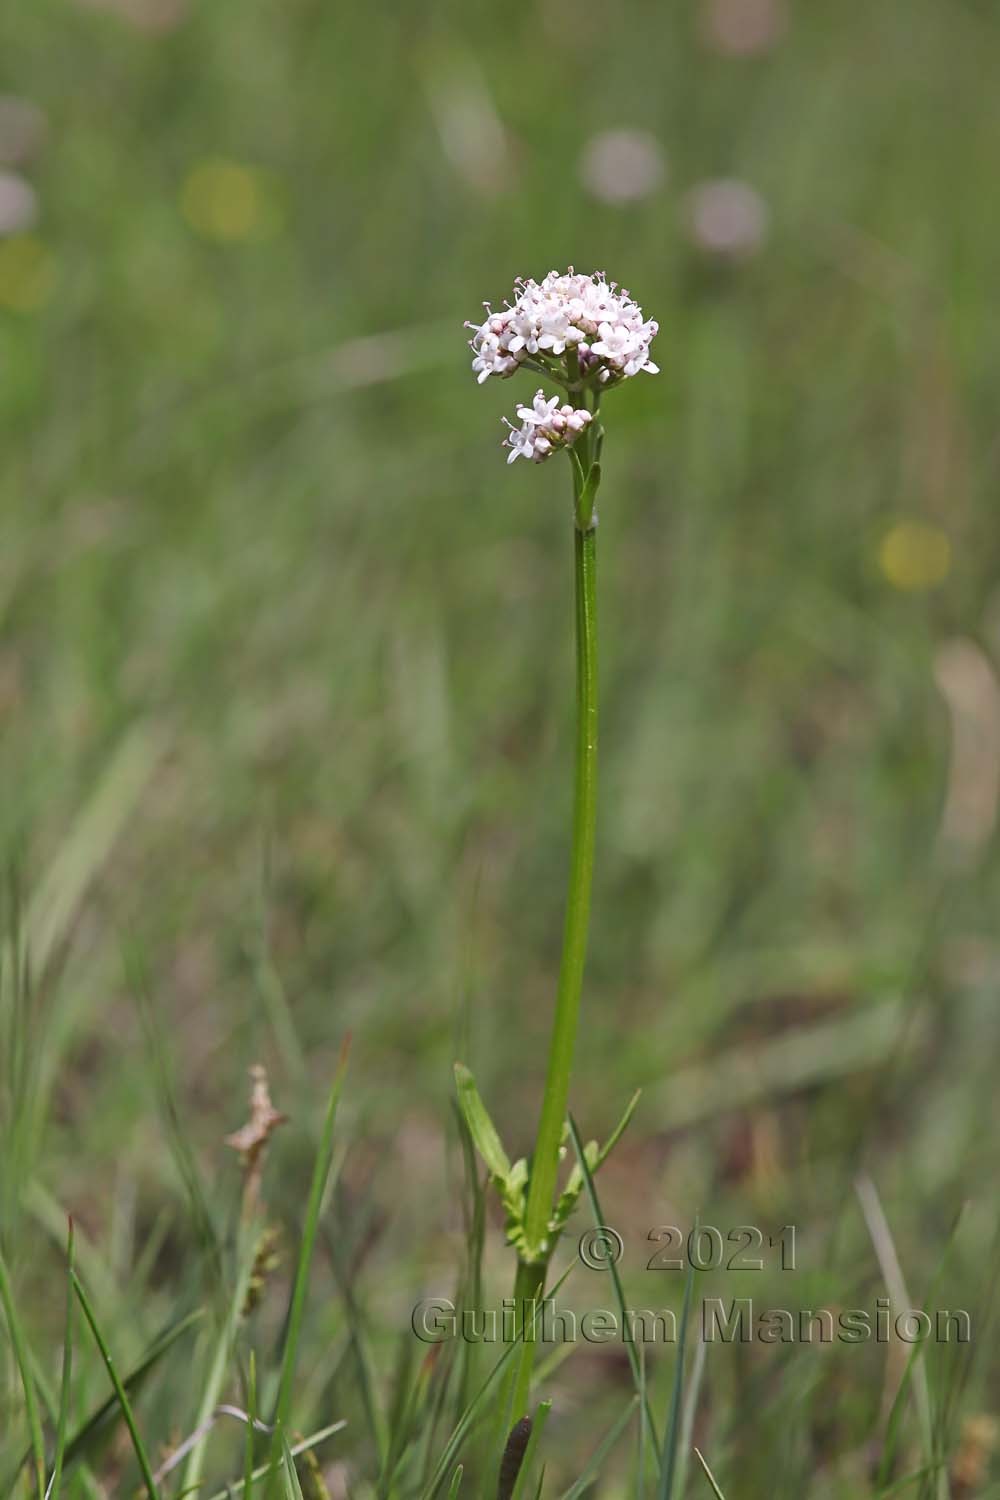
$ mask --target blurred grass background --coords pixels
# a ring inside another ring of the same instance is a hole
[[[917,1304],[967,1203],[939,1301],[986,1308],[995,1227],[1000,725],[997,476],[1000,13],[987,2],[710,0],[664,7],[517,0],[504,8],[330,6],[319,0],[39,0],[5,11],[0,69],[0,333],[3,541],[0,557],[0,854],[31,957],[31,1004],[7,1012],[2,1201],[7,1248],[38,1336],[57,1338],[58,1206],[72,1210],[106,1277],[99,1299],[112,1336],[137,1357],[183,1284],[190,1231],[123,948],[137,953],[169,1058],[181,1124],[214,1193],[236,1194],[236,1163],[220,1142],[243,1116],[248,1064],[266,1061],[276,1102],[294,1117],[270,1191],[275,1214],[299,1215],[314,1120],[344,1032],[354,1034],[341,1191],[375,1345],[401,1330],[417,1288],[441,1289],[458,1230],[446,1160],[452,1059],[461,1047],[515,1150],[529,1147],[558,958],[567,845],[571,674],[568,474],[501,464],[499,419],[531,383],[474,385],[461,324],[522,275],[572,263],[621,278],[662,327],[654,353],[663,370],[609,399],[601,548],[603,795],[593,936],[574,1107],[586,1131],[606,1131],[638,1083],[647,1097],[602,1186],[640,1301],[679,1296],[639,1275],[654,1224],[797,1223],[804,1279],[770,1282],[770,1298],[868,1305],[883,1283],[851,1184],[860,1169],[875,1179]],[[734,1495],[862,1494],[885,1382],[885,1350],[712,1353],[704,1385],[707,1441]],[[996,1402],[998,1369],[983,1324],[976,1357],[956,1375],[954,1350],[928,1356],[950,1402],[950,1446]],[[569,1451],[622,1374],[605,1350],[573,1359],[587,1376],[559,1419]],[[185,1431],[183,1360],[147,1419],[162,1441]],[[340,1316],[318,1271],[313,1387]]]

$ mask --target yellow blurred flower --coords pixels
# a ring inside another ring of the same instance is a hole
[[[945,580],[951,570],[952,552],[950,540],[943,530],[924,521],[904,520],[893,524],[882,538],[878,553],[879,565],[884,576],[893,587],[903,591],[920,591],[934,588]]]
[[[49,248],[35,235],[23,234],[0,241],[0,307],[17,312],[31,312],[43,306],[50,299],[56,280],[56,260]]]
[[[280,230],[280,213],[273,178],[258,169],[221,158],[212,158],[197,164],[188,174],[181,187],[180,204],[183,215],[194,230],[206,238],[220,242],[236,242],[266,238]]]

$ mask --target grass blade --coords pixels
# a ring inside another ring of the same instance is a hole
[[[901,1412],[900,1397],[908,1385],[912,1391],[927,1466],[933,1468],[937,1456],[930,1389],[925,1362],[919,1343],[914,1345],[899,1374],[896,1390],[887,1405],[886,1420],[886,1444],[878,1481],[885,1484],[889,1477]],[[863,1175],[855,1183],[856,1194],[891,1301],[897,1307],[912,1306],[889,1225],[876,1186],[870,1177]],[[940,1500],[945,1500],[949,1492],[947,1471],[938,1472],[937,1492]]]
[[[343,1236],[326,1229],[324,1235],[346,1318],[350,1352],[353,1358],[357,1387],[381,1473],[385,1474],[389,1468],[390,1441],[389,1430],[381,1407],[376,1376],[376,1365],[361,1308],[356,1295],[343,1244]]]
[[[333,1153],[333,1138],[337,1109],[347,1066],[349,1042],[345,1040],[330,1092],[323,1129],[315,1161],[287,1326],[274,1419],[275,1432],[271,1448],[272,1466],[279,1453],[291,1404],[291,1391],[297,1360],[298,1348],[310,1272],[322,1205]],[[272,1479],[268,1486],[268,1495],[273,1494],[273,1466]]]
[[[102,1437],[107,1436],[109,1426],[115,1413],[120,1410],[116,1395],[112,1394],[87,1420],[68,1443],[64,1460],[64,1470],[74,1463],[92,1456]],[[168,1328],[155,1342],[122,1382],[127,1393],[134,1394],[154,1367],[183,1334],[200,1321],[203,1315],[201,1309],[196,1309]]]
[[[89,886],[138,805],[167,747],[165,730],[153,723],[139,723],[124,736],[97,786],[34,893],[26,916],[26,941],[35,975],[41,977],[54,953],[69,932]]]
[[[286,1436],[283,1432],[281,1436],[282,1450],[282,1469],[286,1500],[304,1500],[293,1455]]]
[[[692,1301],[694,1268],[689,1257],[685,1283],[681,1319],[667,1427],[660,1473],[659,1500],[671,1500],[676,1470],[680,1433],[686,1340]],[[696,1217],[695,1224],[696,1230],[698,1222]]]
[[[255,1352],[250,1350],[247,1383],[247,1403],[248,1421],[246,1425],[244,1447],[244,1469],[243,1492],[245,1500],[251,1500],[254,1483],[254,1441],[257,1418],[257,1398],[256,1359]]]
[[[314,1449],[333,1435],[345,1429],[347,1425],[346,1421],[341,1420],[313,1433],[289,1449],[293,1459]],[[245,1496],[247,1475],[233,1482],[211,1496],[209,1500],[233,1500],[234,1496]],[[269,1456],[266,1462],[252,1470],[249,1477],[252,1483],[273,1473],[273,1467]]]
[[[483,1384],[462,1413],[428,1482],[423,1491],[422,1500],[433,1500],[459,1450],[488,1391],[501,1371],[505,1368],[513,1353],[518,1349],[523,1337],[523,1332],[509,1346],[490,1372]]]
[[[17,1313],[6,1263],[0,1250],[0,1303],[3,1307],[12,1346],[22,1385],[31,1444],[31,1461],[39,1500],[44,1500],[46,1489],[46,1467],[43,1434],[35,1384],[31,1372],[27,1341]]]
[[[534,1461],[551,1409],[552,1401],[544,1401],[538,1406],[524,1452],[510,1495],[509,1500],[522,1500],[528,1479],[534,1466]]]
[[[714,1476],[707,1462],[699,1448],[694,1447],[694,1452],[701,1466],[707,1480],[717,1500],[725,1500],[725,1497]]]
[[[222,1248],[208,1196],[179,1105],[171,1060],[171,1049],[152,998],[152,991],[144,955],[139,945],[130,937],[122,945],[122,957],[126,979],[135,1002],[144,1038],[146,1054],[153,1084],[153,1094],[161,1113],[166,1138],[177,1172],[186,1194],[192,1223],[210,1271],[210,1284],[221,1305],[224,1299],[225,1277]]]
[[[150,1500],[158,1500],[158,1493],[148,1456],[138,1430],[125,1388],[115,1368],[114,1363],[84,1289],[75,1271],[70,1270],[70,1279],[103,1359],[132,1442],[136,1457]]]
[[[641,1343],[639,1350],[640,1388],[639,1392],[640,1414],[637,1436],[635,1500],[644,1500],[646,1485],[647,1457],[649,1441],[649,1432],[647,1420],[646,1363],[645,1344]]]
[[[478,1410],[494,1382],[523,1341],[524,1333],[523,1328],[517,1338],[510,1343],[460,1417],[430,1478],[422,1493],[422,1500],[432,1500],[454,1462]],[[569,1266],[548,1294],[553,1297],[567,1279],[573,1267]],[[529,1326],[534,1329],[534,1320]],[[540,1315],[536,1310],[535,1319]]]
[[[681,1498],[685,1495],[695,1419],[702,1381],[705,1369],[708,1344],[703,1338],[695,1341],[691,1372],[682,1412],[676,1476],[677,1493]]]
[[[67,1287],[61,1389],[53,1468],[47,1491],[47,1500],[59,1500],[67,1440],[69,1416],[71,1400],[75,1300],[73,1286],[73,1277],[75,1266],[75,1242],[73,1221],[71,1217],[69,1221],[67,1244]]]
[[[463,1465],[459,1464],[456,1468],[453,1475],[452,1480],[448,1493],[448,1500],[455,1500],[461,1485],[464,1469]]]
[[[570,1488],[562,1495],[561,1500],[578,1500],[595,1480],[607,1456],[617,1443],[633,1415],[640,1406],[640,1397],[637,1393],[616,1421],[589,1459],[584,1469]]]
[[[572,1141],[584,1180],[586,1194],[596,1227],[605,1223],[596,1190],[593,1175],[587,1162],[583,1144],[574,1118],[570,1114],[568,1123]],[[654,1449],[658,1452],[654,1423],[649,1405],[645,1379],[636,1351],[634,1338],[624,1339],[636,1391],[644,1399],[646,1418]],[[628,1326],[627,1307],[620,1275],[614,1257],[608,1257],[607,1266],[612,1282],[621,1326],[624,1331]]]
[[[185,1469],[182,1485],[184,1491],[195,1490],[201,1483],[205,1457],[212,1430],[212,1414],[218,1404],[225,1374],[236,1340],[253,1270],[257,1243],[251,1225],[251,1233],[240,1236],[240,1259],[230,1304],[217,1340],[211,1364],[195,1420],[195,1428],[201,1430],[201,1435],[192,1450]]]

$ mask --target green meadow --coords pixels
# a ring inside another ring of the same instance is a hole
[[[325,0],[36,0],[5,6],[0,31],[0,1494],[7,1496],[407,1500],[600,1496],[607,1500],[967,1500],[1000,1496],[997,1339],[1000,794],[999,11],[986,0],[723,0],[332,5]],[[476,387],[464,326],[524,277],[571,265],[622,280],[661,328],[652,350],[661,370],[608,395],[599,535],[601,793],[591,935],[570,1109],[583,1137],[605,1139],[640,1087],[630,1126],[567,1226],[552,1268],[578,1332],[539,1351],[533,1404],[552,1401],[514,1488],[496,1477],[500,1340],[414,1335],[414,1308],[430,1299],[500,1308],[514,1265],[456,1105],[453,1061],[468,1063],[511,1156],[530,1152],[543,1084],[563,920],[573,770],[572,521],[568,465],[504,465],[501,419],[539,383],[526,374]],[[259,1064],[282,1122],[242,1160],[227,1138],[248,1120],[249,1070]],[[625,1306],[675,1320],[677,1339],[603,1337]],[[884,1302],[927,1312],[931,1336],[879,1335]],[[595,1222],[616,1230],[619,1282],[588,1265]],[[861,1313],[871,1336],[843,1338],[842,1316]],[[700,1337],[714,1307],[732,1337]]]

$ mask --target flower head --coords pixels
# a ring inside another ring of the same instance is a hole
[[[575,409],[569,404],[560,405],[558,396],[547,398],[540,388],[535,395],[531,406],[517,407],[517,415],[523,425],[519,429],[507,421],[508,433],[504,445],[509,448],[508,464],[523,456],[534,462],[541,462],[553,453],[575,441],[592,420],[592,412],[583,408]]]
[[[588,275],[570,269],[565,273],[549,272],[542,282],[519,280],[514,289],[514,300],[495,313],[487,303],[483,324],[466,324],[472,329],[473,369],[480,383],[495,374],[505,379],[523,365],[551,376],[573,391],[586,384],[605,386],[617,383],[643,370],[657,374],[658,367],[650,359],[650,345],[659,328],[654,320],[645,320],[641,307],[616,283],[608,283],[603,273]]]

